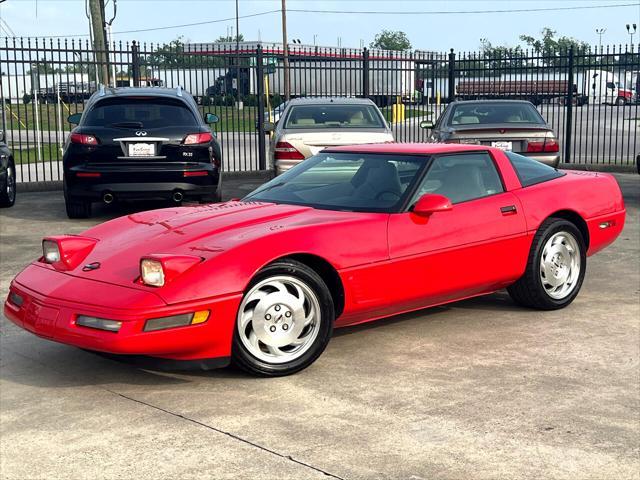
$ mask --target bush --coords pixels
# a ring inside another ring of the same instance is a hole
[[[226,106],[234,106],[236,101],[235,96],[230,94],[227,94],[224,98],[223,105]]]
[[[243,100],[245,106],[254,107],[258,106],[258,100],[256,95],[251,94],[244,97]]]
[[[23,102],[25,105],[30,103],[33,99],[33,96],[25,93],[22,98]]]

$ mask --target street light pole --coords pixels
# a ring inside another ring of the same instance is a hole
[[[633,48],[633,37],[637,30],[637,24],[633,23],[635,24],[629,25],[631,24],[626,24],[626,28],[628,33],[630,36],[630,44]]]
[[[597,35],[598,33],[599,39],[599,50],[601,54],[602,52],[602,35],[606,32],[606,28],[598,28],[595,31]]]
[[[287,40],[286,13],[286,0],[282,0],[282,6],[281,10],[282,14],[282,24],[283,46],[283,60],[284,76],[285,98],[288,102],[290,99],[290,92],[289,69],[288,47]]]

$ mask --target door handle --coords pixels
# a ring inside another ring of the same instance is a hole
[[[502,215],[512,215],[517,213],[517,209],[515,205],[511,205],[507,206],[504,206],[500,208]]]

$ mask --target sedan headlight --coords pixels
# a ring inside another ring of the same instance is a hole
[[[163,267],[161,262],[153,259],[144,258],[141,262],[141,275],[143,283],[147,285],[152,286],[160,287],[164,285],[165,281],[164,272]]]
[[[46,262],[50,264],[58,262],[61,260],[61,256],[59,248],[58,243],[54,241],[45,239],[42,243],[43,252],[43,256]]]

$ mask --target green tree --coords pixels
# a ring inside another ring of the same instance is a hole
[[[370,43],[370,47],[388,50],[403,51],[411,49],[411,43],[404,32],[398,31],[382,30],[382,32],[376,35],[373,42]]]
[[[27,70],[27,74],[37,73],[38,74],[48,74],[61,73],[62,71],[61,69],[56,67],[53,63],[45,61],[46,60],[42,59],[31,63],[31,69]]]
[[[546,27],[542,29],[540,38],[536,38],[528,35],[520,35],[519,39],[531,47],[537,52],[550,52],[565,51],[572,47],[577,50],[584,50],[588,49],[589,45],[587,42],[581,41],[571,37],[564,36],[556,37],[557,32],[550,28]]]
[[[191,54],[185,51],[185,45],[182,35],[174,40],[157,48],[155,52],[145,57],[141,58],[141,66],[160,67],[168,69],[175,68],[201,68],[218,67],[224,65],[224,59],[216,56],[196,53]]]
[[[220,43],[239,42],[243,42],[244,38],[243,34],[238,34],[240,35],[232,36],[223,36],[217,37],[219,38],[215,40],[215,43]]]

